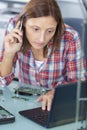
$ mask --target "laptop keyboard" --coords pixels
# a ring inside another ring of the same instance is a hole
[[[24,111],[20,111],[19,113],[24,116],[42,125],[45,125],[47,121],[48,117],[48,111],[46,110],[42,110],[42,108],[40,107],[38,108],[32,109]]]

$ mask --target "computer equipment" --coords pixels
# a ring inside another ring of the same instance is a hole
[[[45,110],[44,112],[41,107],[32,109],[25,110],[19,111],[20,114],[25,117],[47,128],[50,128],[56,126],[63,125],[68,123],[75,122],[76,112],[76,107],[77,91],[77,87],[79,87],[77,82],[75,82],[75,83],[59,85],[55,90],[54,97],[52,103],[51,110],[49,111]],[[87,102],[80,102],[80,107],[79,120],[85,120],[87,108]],[[87,97],[87,81],[82,81],[81,84],[81,91],[80,98],[84,98]]]
[[[15,116],[3,107],[1,105],[0,107],[0,125],[3,124],[11,123],[15,121]]]
[[[29,85],[25,86],[27,85],[23,85],[19,87],[20,88],[15,89],[15,94],[18,93],[16,94],[28,96],[35,95],[41,95],[49,91],[49,89],[38,88],[34,88]]]

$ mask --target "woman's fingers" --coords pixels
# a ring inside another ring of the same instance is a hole
[[[22,43],[22,37],[15,33],[11,33],[13,34],[8,34],[5,38],[5,42],[14,43],[19,42],[17,43]]]
[[[21,32],[18,28],[14,28],[16,29],[13,29],[11,33],[15,33],[21,36],[22,36],[22,30]]]
[[[47,97],[44,95],[40,96],[37,100],[37,102],[42,102],[42,110],[46,110],[47,102]]]
[[[6,36],[5,41],[7,40],[13,43],[13,42],[16,43],[17,42],[18,43],[22,43],[22,33],[19,29],[15,28],[16,29],[13,29],[11,33]]]
[[[50,111],[52,102],[53,97],[52,99],[52,97],[48,99],[47,106],[47,110]]]
[[[40,102],[43,100],[43,96],[39,96],[41,97],[37,98],[37,100],[35,101]]]
[[[9,34],[5,37],[5,42],[13,43],[14,42],[14,38]]]
[[[54,90],[52,90],[47,93],[41,96],[37,99],[37,102],[42,102],[42,110],[46,110],[46,108],[49,112],[50,111],[53,97],[54,93]]]
[[[22,31],[19,30],[19,28],[20,22],[18,22],[16,26],[17,27],[13,29],[12,32],[6,35],[4,40],[5,46],[5,51],[14,53],[19,51],[22,45],[23,41]]]
[[[14,42],[18,42],[21,43],[22,41],[22,37],[19,35],[15,33],[12,33],[12,37],[14,38]]]
[[[44,94],[42,104],[42,110],[46,110],[47,104],[48,100],[47,102],[47,98]]]
[[[18,21],[15,28],[19,29],[20,23],[20,21]]]

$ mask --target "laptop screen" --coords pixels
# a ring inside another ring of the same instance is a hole
[[[76,107],[77,91],[78,83],[73,83],[71,84],[70,84],[58,86],[58,88],[56,88],[54,99],[52,106],[52,110],[53,108],[51,115],[52,118],[50,118],[50,122],[53,122],[49,124],[53,126],[54,124],[55,126],[55,121],[57,125],[65,124],[73,122],[75,122],[76,112]],[[80,102],[80,109],[79,120],[84,120],[86,115],[86,102]],[[80,97],[82,98],[87,97],[87,81],[83,82],[81,82],[81,93]]]

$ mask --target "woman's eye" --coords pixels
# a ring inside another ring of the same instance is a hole
[[[48,30],[48,33],[53,33],[53,30]]]
[[[39,29],[37,28],[33,28],[33,31],[39,31]]]
[[[50,30],[47,32],[51,33],[53,31]]]

